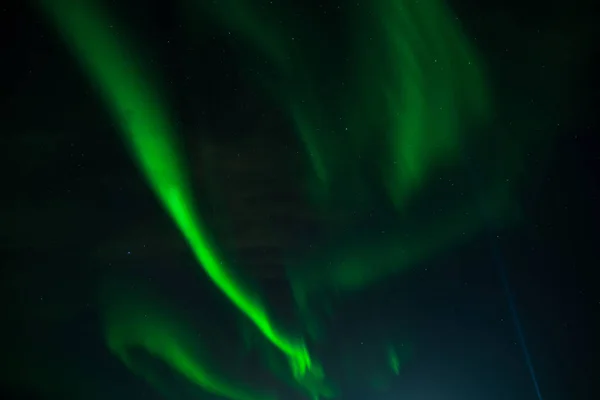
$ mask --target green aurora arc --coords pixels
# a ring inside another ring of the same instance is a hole
[[[56,24],[64,38],[72,48],[103,97],[152,188],[183,234],[203,269],[212,280],[245,315],[252,320],[263,334],[288,357],[294,375],[301,379],[311,368],[311,359],[303,341],[286,336],[276,328],[265,307],[256,294],[248,291],[240,281],[236,279],[232,271],[224,266],[215,247],[210,242],[207,233],[195,212],[189,184],[184,171],[174,135],[174,130],[161,97],[134,55],[135,49],[122,45],[122,39],[110,30],[110,18],[94,1],[74,2],[66,1],[41,1],[43,8]]]
[[[487,121],[491,108],[484,76],[476,56],[451,13],[441,1],[374,0],[365,5],[350,7],[344,18],[348,26],[348,62],[335,61],[318,33],[283,10],[269,11],[257,8],[251,0],[224,0],[216,3],[196,1],[197,9],[217,18],[223,29],[235,31],[255,51],[264,55],[278,72],[277,79],[257,78],[255,84],[281,104],[305,147],[307,162],[311,168],[309,187],[315,207],[325,214],[341,203],[362,213],[372,199],[367,191],[374,175],[399,216],[417,196],[435,170],[459,161],[467,134]],[[112,16],[95,1],[39,0],[42,9],[67,43],[103,99],[140,168],[160,202],[181,231],[204,273],[287,361],[296,384],[315,398],[337,395],[328,383],[325,369],[309,351],[302,334],[290,335],[275,322],[260,294],[237,276],[206,228],[196,208],[169,108],[159,89],[157,73],[148,69],[122,29],[110,30]],[[312,319],[305,297],[337,291],[355,292],[409,267],[440,251],[475,235],[483,221],[475,216],[464,220],[465,209],[477,209],[479,201],[453,210],[419,231],[408,241],[401,233],[370,242],[346,243],[333,241],[317,254],[308,254],[288,267],[290,283],[306,324]],[[133,371],[136,367],[127,354],[131,347],[141,347],[205,390],[233,400],[253,400],[257,397],[215,375],[206,361],[189,350],[195,346],[181,334],[187,330],[166,313],[154,313],[145,305],[149,319],[136,315],[136,307],[106,307],[107,345]],[[506,214],[504,188],[493,181],[480,201],[491,204],[495,216]],[[387,362],[394,375],[400,374],[402,362],[391,345]],[[339,80],[332,79],[332,69],[310,60],[330,59]],[[280,15],[291,23],[277,23]]]

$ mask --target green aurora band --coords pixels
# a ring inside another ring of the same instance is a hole
[[[100,91],[151,186],[183,234],[203,269],[214,282],[245,315],[253,321],[261,332],[278,348],[287,355],[294,374],[300,379],[311,368],[311,359],[302,340],[289,337],[279,331],[269,317],[267,310],[255,293],[250,293],[234,275],[232,271],[224,266],[215,247],[211,243],[199,217],[195,212],[189,183],[185,174],[167,110],[158,92],[152,85],[150,79],[135,57],[135,49],[123,45],[123,39],[110,30],[110,17],[93,1],[72,2],[67,0],[41,2],[45,11],[52,17],[64,38],[72,48]]]
[[[223,0],[216,2],[189,0],[201,15],[206,15],[244,40],[240,53],[251,65],[253,53],[259,53],[270,62],[254,83],[281,104],[305,147],[307,162],[311,167],[309,187],[315,206],[325,214],[340,204],[363,213],[372,199],[368,188],[380,185],[396,212],[404,217],[425,184],[437,170],[458,162],[468,132],[475,131],[487,121],[491,110],[482,68],[455,18],[440,0],[415,1],[399,0],[373,0],[356,6],[349,4],[342,17],[349,37],[344,40],[347,58],[329,50],[331,43],[307,21],[283,9],[258,7],[254,0]],[[156,83],[161,81],[141,60],[138,49],[122,31],[110,30],[112,18],[98,1],[38,0],[40,6],[69,46],[104,101],[149,184],[181,232],[205,274],[272,345],[266,363],[279,370],[271,350],[276,349],[288,362],[294,381],[314,398],[333,397],[338,393],[327,383],[323,366],[311,355],[301,334],[291,335],[275,323],[259,293],[240,279],[207,230],[196,208],[169,108]],[[315,254],[307,254],[288,265],[289,277],[304,325],[315,325],[306,297],[334,292],[355,292],[426,259],[435,253],[472,237],[482,228],[482,218],[463,216],[484,202],[495,216],[505,215],[506,188],[492,181],[486,193],[471,204],[461,205],[430,224],[424,224],[409,240],[404,233],[392,232],[383,240],[333,240]],[[140,306],[119,308],[105,298],[107,346],[129,367],[153,381],[130,357],[131,348],[140,347],[210,393],[236,400],[255,400],[257,396],[231,385],[210,369],[208,359],[198,355],[185,327],[166,312],[153,312],[143,299],[133,301]],[[403,362],[392,344],[387,350],[387,366],[398,376]]]

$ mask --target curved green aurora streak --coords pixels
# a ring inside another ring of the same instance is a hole
[[[173,136],[174,131],[164,104],[158,92],[152,86],[148,75],[134,55],[136,50],[122,45],[122,39],[110,30],[110,19],[101,8],[92,1],[79,2],[47,0],[41,2],[45,10],[53,19],[65,39],[73,49],[89,75],[93,79],[119,125],[141,168],[155,192],[182,232],[202,267],[213,281],[241,311],[245,313],[268,339],[287,356],[295,376],[301,379],[311,368],[311,359],[302,340],[296,340],[285,335],[275,327],[259,297],[245,289],[219,257],[216,248],[212,246],[200,219],[195,212],[188,181],[181,164],[181,159]]]
[[[135,350],[142,349],[152,356],[162,361],[180,373],[192,383],[211,393],[234,400],[274,400],[273,395],[254,393],[247,388],[238,387],[229,380],[225,381],[221,374],[216,372],[203,340],[206,330],[199,334],[186,323],[184,316],[172,307],[166,307],[151,289],[138,284],[135,288],[123,287],[111,282],[105,285],[101,292],[101,300],[106,328],[105,333],[108,347],[124,364],[158,388],[164,386],[160,378],[149,366],[141,365],[135,356]],[[166,396],[169,390],[163,389]]]
[[[364,211],[370,185],[381,185],[398,212],[406,209],[430,176],[439,168],[460,158],[460,150],[471,125],[484,122],[490,112],[485,81],[473,50],[461,33],[456,20],[439,0],[416,2],[404,0],[373,0],[360,5],[349,5],[344,15],[350,37],[344,62],[330,53],[324,37],[289,13],[285,24],[278,19],[285,10],[270,11],[257,7],[253,0],[228,0],[205,2],[193,0],[225,27],[237,33],[270,61],[264,71],[277,70],[276,78],[257,78],[257,82],[281,104],[303,141],[316,185],[311,188],[319,207],[326,212],[341,201],[346,207]],[[94,1],[40,0],[43,9],[52,19],[104,99],[149,184],[183,234],[203,270],[241,312],[249,318],[269,342],[285,355],[298,384],[315,397],[332,397],[334,393],[324,383],[323,369],[310,355],[303,340],[288,335],[276,326],[261,298],[242,283],[227,264],[197,214],[168,110],[150,70],[143,66],[133,46],[124,45],[126,38],[110,29],[110,16]],[[356,290],[416,263],[440,249],[457,244],[480,228],[481,221],[474,217],[464,220],[465,206],[418,230],[409,241],[400,232],[368,243],[328,243],[325,252],[304,255],[289,275],[300,308],[306,307],[305,297],[315,290]],[[177,324],[161,315],[148,320],[109,311],[107,334],[108,346],[133,369],[127,353],[131,346],[140,346],[210,392],[237,400],[255,398],[218,380],[205,365],[187,354],[189,341],[181,339]],[[484,200],[494,204],[494,210],[502,210],[503,190],[492,183]],[[401,361],[391,346],[388,355],[389,367],[398,375]],[[321,59],[332,62],[309,62]]]

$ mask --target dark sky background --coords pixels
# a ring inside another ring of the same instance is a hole
[[[528,153],[517,194],[522,214],[519,224],[501,231],[485,231],[466,245],[433,258],[410,275],[342,305],[329,331],[340,348],[329,353],[331,366],[344,349],[392,326],[407,329],[416,350],[391,391],[376,396],[403,399],[537,399],[533,383],[498,270],[506,274],[543,399],[596,399],[599,395],[600,280],[597,273],[600,214],[600,148],[598,144],[598,54],[595,47],[596,21],[589,5],[579,2],[539,2],[452,0],[450,4],[482,55],[491,75],[497,109],[493,125],[514,132],[546,134],[552,140]],[[137,170],[105,108],[63,42],[26,0],[0,6],[3,35],[0,143],[4,193],[0,204],[2,328],[1,384],[8,398],[50,399],[63,398],[162,399],[150,386],[131,373],[106,349],[100,332],[95,287],[105,274],[132,280],[159,281],[188,308],[195,309],[199,290],[213,302],[201,309],[217,322],[222,301],[209,282],[198,282],[187,246]],[[194,26],[172,2],[128,0],[112,4],[147,45],[148,62],[159,67],[186,147],[191,173],[210,225],[226,245],[238,250],[247,274],[261,281],[284,315],[288,302],[280,254],[317,236],[319,222],[304,203],[295,177],[301,169],[291,128],[277,108],[250,87],[227,39],[214,32],[210,24]],[[327,28],[335,32],[337,1],[294,1],[311,10]],[[341,378],[351,398],[361,399],[374,394]],[[214,174],[227,178],[216,197],[201,196],[214,185]],[[260,199],[249,204],[240,201],[239,192]],[[71,390],[55,392],[54,386]],[[36,383],[52,380],[63,384]]]

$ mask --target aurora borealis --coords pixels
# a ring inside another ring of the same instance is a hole
[[[586,59],[588,45],[579,45],[576,62],[556,62],[549,75],[563,77],[535,110],[522,111],[520,89],[502,86],[508,76],[473,31],[477,26],[462,6],[440,0],[383,0],[338,4],[307,1],[179,0],[168,6],[135,2],[119,4],[100,0],[31,0],[27,6],[66,67],[60,83],[77,89],[55,94],[54,129],[73,130],[66,121],[85,123],[91,130],[79,133],[88,150],[80,150],[71,138],[67,147],[79,170],[91,159],[99,172],[87,209],[78,216],[69,200],[52,200],[66,211],[53,212],[51,206],[24,207],[35,200],[20,200],[4,226],[25,226],[38,215],[74,215],[60,223],[42,223],[10,233],[6,242],[14,258],[4,297],[26,309],[8,314],[30,334],[21,334],[14,347],[28,349],[7,356],[5,380],[10,387],[26,387],[41,398],[208,398],[238,400],[405,398],[561,398],[539,346],[540,330],[521,313],[509,279],[511,258],[530,265],[515,255],[531,218],[535,183],[542,180],[561,136],[557,127],[572,120],[575,101],[567,102],[577,86],[576,70]],[[461,340],[479,344],[488,358],[511,354],[510,360],[497,362],[507,371],[525,368],[518,380],[492,367],[451,368],[445,373],[452,384],[426,383],[424,362],[438,353],[460,361]],[[35,238],[79,264],[55,279],[62,267],[50,267],[52,257],[23,262],[16,254]],[[32,276],[52,275],[54,296],[39,294],[34,306],[20,290],[35,292]],[[481,374],[461,394],[455,374]],[[501,389],[488,381],[496,372],[517,383]],[[467,328],[471,318],[494,321],[498,328]],[[584,24],[564,37],[581,38]],[[504,334],[509,351],[494,345]],[[157,44],[167,25],[176,30]],[[67,327],[88,314],[81,328]],[[520,117],[522,129],[508,129]],[[540,55],[556,54],[540,46]],[[60,357],[62,345],[71,349]],[[561,109],[551,117],[547,110]]]

